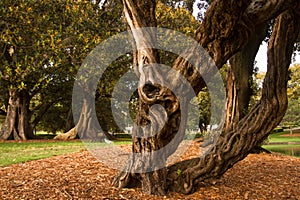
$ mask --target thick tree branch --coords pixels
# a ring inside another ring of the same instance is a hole
[[[232,56],[243,48],[256,29],[256,27],[262,25],[286,10],[295,7],[299,1],[289,0],[277,0],[231,1],[231,4],[224,0],[215,0],[210,6],[206,14],[206,16],[202,24],[196,32],[195,39],[209,54],[213,59],[217,67],[221,68],[228,60]],[[180,56],[175,62],[173,68],[181,72],[192,85],[196,94],[206,85],[197,71],[203,71],[202,76],[210,77],[210,73],[209,66],[204,66],[200,64],[197,66],[190,66],[192,65]],[[193,71],[193,74],[188,75],[188,70],[194,67],[198,69]],[[196,53],[191,48],[188,52],[192,55]],[[198,63],[202,62],[200,57]]]
[[[287,97],[286,92],[288,77],[288,71],[294,43],[300,30],[299,24],[300,20],[299,6],[298,9],[285,12],[278,17],[273,32],[268,50],[268,70],[263,89],[263,94],[260,103],[255,106],[248,115],[241,120],[233,131],[229,133],[223,132],[218,139],[215,146],[211,152],[202,158],[198,158],[182,162],[174,165],[169,168],[168,183],[173,190],[185,193],[190,193],[194,189],[196,184],[213,177],[218,177],[240,160],[246,157],[253,147],[262,142],[268,135],[271,130],[278,125],[283,117],[287,106]],[[179,168],[183,171],[179,177],[176,172]]]

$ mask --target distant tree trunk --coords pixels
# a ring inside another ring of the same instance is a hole
[[[52,105],[53,107],[54,102],[48,102],[46,103],[47,102],[40,104],[42,105],[36,106],[38,107],[32,110],[38,110],[38,112],[36,113],[34,113],[34,119],[31,124],[31,127],[34,129],[32,130],[36,130],[36,128],[38,124],[42,119],[43,117],[46,113],[51,107]]]
[[[72,108],[70,108],[68,112],[66,123],[64,132],[68,132],[70,130],[75,127],[73,115],[72,110]]]
[[[76,125],[67,132],[62,134],[57,135],[54,139],[63,140],[67,140],[74,139],[78,138],[91,139],[95,140],[97,137],[98,131],[100,132],[101,131],[91,127],[92,123],[93,116],[91,115],[92,110],[91,105],[87,100],[84,100],[82,107],[81,113],[78,121]]]
[[[240,120],[248,113],[250,100],[252,93],[252,86],[251,80],[253,75],[254,65],[255,58],[261,43],[266,36],[267,32],[267,26],[266,24],[257,28],[247,44],[242,50],[233,56],[230,60],[230,64],[228,68],[227,77],[227,101],[225,131],[228,132],[232,131],[237,125]]]
[[[79,138],[85,140],[85,139],[97,141],[102,141],[105,139],[103,138],[113,139],[113,137],[108,134],[101,129],[98,123],[96,115],[96,112],[89,98],[93,98],[86,94],[86,98],[83,101],[83,103],[81,107],[81,112],[77,122],[76,123],[75,127],[71,128],[68,132],[61,134],[57,135],[54,139],[61,140],[68,140],[75,139]]]
[[[10,90],[9,93],[10,96],[8,105],[6,118],[1,131],[0,132],[0,139],[9,140],[9,139],[16,140],[24,140],[36,138],[35,137],[33,133],[33,130],[30,123],[31,115],[29,108],[30,100],[29,94],[25,91],[24,90],[19,92],[16,90]]]
[[[138,50],[135,61],[136,69],[141,78],[141,87],[139,88],[140,102],[137,119],[138,126],[133,127],[133,155],[124,169],[115,179],[113,183],[118,187],[126,187],[141,184],[144,191],[148,193],[164,195],[168,189],[184,193],[191,193],[198,183],[213,177],[218,177],[240,160],[246,157],[251,149],[263,140],[268,134],[271,129],[279,123],[285,112],[287,103],[286,96],[287,73],[296,33],[299,16],[292,12],[281,16],[275,26],[269,49],[269,66],[264,88],[262,100],[240,121],[235,129],[228,133],[222,132],[209,153],[203,157],[178,163],[166,169],[165,164],[167,159],[177,148],[184,136],[186,121],[186,104],[190,99],[186,98],[180,106],[177,97],[167,88],[151,83],[151,76],[162,79],[160,72],[145,73],[149,64],[159,62],[156,49],[148,49]],[[207,11],[206,18],[196,33],[196,39],[207,51],[212,57],[219,68],[233,55],[243,47],[253,32],[253,27],[264,23],[290,7],[295,6],[296,2],[286,0],[262,2],[258,6],[248,1],[229,1],[215,0]],[[139,28],[155,26],[155,1],[129,0],[123,0],[124,15],[131,30]],[[179,57],[174,64],[173,68],[179,71],[190,83],[196,94],[204,87],[205,83],[194,67],[199,68],[206,74],[210,74],[210,69],[200,60],[197,66],[193,66],[186,60]],[[155,43],[155,33],[148,31],[141,34],[133,34],[134,40],[134,46],[139,47],[139,43],[148,44]],[[164,107],[166,115],[162,114],[158,109],[150,109],[155,103]],[[159,132],[157,128],[167,119],[164,127]],[[185,97],[191,91],[184,91],[185,87],[180,93]],[[176,83],[176,77],[169,77]],[[191,58],[194,51],[190,50]],[[165,151],[158,151],[163,147]]]

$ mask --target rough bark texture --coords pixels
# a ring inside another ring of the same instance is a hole
[[[279,16],[274,27],[273,32],[268,49],[268,70],[264,84],[261,101],[240,121],[235,129],[228,133],[222,132],[216,143],[212,151],[204,157],[191,160],[176,164],[169,168],[168,180],[168,184],[170,188],[178,192],[189,193],[195,189],[195,185],[209,178],[217,178],[239,161],[246,157],[254,146],[256,146],[266,138],[271,130],[280,122],[284,115],[287,107],[287,97],[286,92],[288,76],[288,71],[294,43],[299,31],[299,14],[299,6],[298,9],[292,10],[285,12]],[[179,168],[183,171],[179,177],[176,172]]]
[[[8,106],[6,118],[1,131],[0,132],[0,139],[6,140],[10,139],[17,140],[21,140],[32,139],[34,138],[33,131],[33,130],[30,123],[31,116],[29,108],[30,99],[29,94],[25,91],[17,92],[19,91],[13,90],[9,90],[10,96]]]
[[[134,127],[133,140],[133,153],[139,153],[140,156],[133,155],[125,168],[113,182],[115,186],[122,187],[133,186],[136,181],[140,181],[144,192],[163,195],[169,189],[184,193],[191,193],[196,185],[203,180],[222,175],[229,168],[248,154],[250,150],[265,138],[271,129],[279,123],[286,108],[286,91],[287,71],[289,64],[296,30],[295,13],[289,12],[281,16],[275,26],[269,49],[269,69],[261,102],[253,108],[251,112],[242,119],[234,130],[230,132],[222,132],[211,151],[206,156],[173,165],[167,171],[165,167],[157,169],[165,165],[165,161],[175,150],[183,137],[186,121],[182,119],[186,111],[185,105],[178,105],[178,99],[168,89],[152,83],[150,79],[154,75],[160,80],[160,72],[145,73],[148,64],[159,62],[156,50],[149,49],[138,50],[135,56],[136,70],[142,85],[139,89],[140,100],[140,106],[137,119],[138,126]],[[201,27],[197,30],[195,38],[209,53],[219,68],[233,55],[240,50],[252,36],[255,26],[262,24],[288,9],[295,7],[295,1],[280,0],[258,1],[229,1],[216,0],[212,4]],[[155,26],[154,10],[156,1],[139,1],[123,0],[124,8],[124,15],[131,30],[144,27]],[[200,57],[197,65],[193,66],[180,56],[175,62],[173,68],[179,71],[190,83],[197,94],[205,85],[196,68],[200,68],[203,76],[210,76],[211,70],[208,65],[204,65]],[[141,35],[133,34],[134,46],[139,47],[140,43],[155,43],[155,34],[150,31]],[[165,116],[158,110],[148,109],[155,104],[163,106],[166,112]],[[171,142],[171,146],[159,154],[155,152]],[[155,170],[145,173],[134,174],[139,170],[143,172],[146,168]],[[158,132],[157,128],[166,119],[166,125]],[[194,52],[192,48],[188,53],[193,57]],[[183,97],[189,91],[182,90]],[[177,80],[176,77],[172,77],[174,84]],[[186,98],[185,103],[190,99]],[[179,169],[181,173],[177,174]]]
[[[142,48],[146,46],[151,46],[156,43],[156,35],[155,30],[151,31],[133,32],[133,46],[137,48],[137,52],[134,53],[135,70],[140,80],[140,86],[138,90],[140,98],[139,109],[136,120],[136,124],[133,129],[133,154],[124,170],[114,181],[114,186],[123,187],[135,184],[141,184],[145,193],[158,194],[163,195],[166,191],[166,177],[167,173],[166,168],[156,169],[154,163],[160,161],[158,165],[165,166],[167,155],[163,152],[156,154],[149,155],[149,152],[157,151],[165,145],[164,141],[160,140],[160,133],[157,134],[157,130],[164,121],[164,117],[158,110],[150,110],[151,106],[157,103],[165,107],[167,106],[164,101],[158,102],[153,101],[160,90],[165,90],[166,97],[171,95],[170,91],[158,85],[150,78],[154,77],[159,80],[163,80],[160,73],[157,68],[151,68],[151,64],[159,63],[158,51],[150,48]],[[145,27],[156,27],[155,11],[156,3],[157,2],[148,0],[144,1],[139,1],[123,0],[124,10],[124,15],[130,29],[132,30]],[[172,107],[166,110],[168,116],[172,114]],[[138,171],[146,171],[146,173],[134,174]]]

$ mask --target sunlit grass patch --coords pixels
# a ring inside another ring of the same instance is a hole
[[[60,155],[68,153],[77,152],[85,149],[85,148],[81,141],[59,141],[55,142],[41,141],[32,141],[28,142],[0,142],[0,166],[4,166],[7,165],[12,164],[45,158],[53,156]]]

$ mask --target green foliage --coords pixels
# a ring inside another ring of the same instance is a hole
[[[290,68],[290,79],[288,83],[288,87],[287,91],[289,103],[288,108],[284,117],[281,123],[282,126],[300,126],[300,64],[296,64],[291,67]]]
[[[177,173],[178,176],[180,176],[182,172],[182,170],[178,169],[176,173]]]
[[[200,91],[197,97],[197,101],[199,106],[199,127],[201,131],[202,132],[206,131],[209,124],[210,124],[211,116],[211,100],[209,94],[209,90],[208,92],[206,87],[203,91]]]
[[[1,105],[6,104],[8,97],[8,89],[22,91],[26,91],[30,100],[30,109],[32,112],[32,122],[36,123],[40,120],[44,120],[40,126],[44,125],[46,130],[54,131],[62,128],[62,123],[52,124],[55,118],[62,119],[64,112],[71,106],[71,97],[73,82],[77,71],[85,57],[102,41],[112,35],[125,29],[124,23],[120,17],[122,11],[121,4],[113,1],[109,1],[104,5],[100,5],[92,0],[85,1],[65,0],[52,1],[48,0],[44,1],[20,0],[13,1],[9,0],[0,1],[0,38],[0,49],[2,53],[0,55],[0,87],[2,92],[0,98]],[[41,118],[47,111],[47,118]]]
[[[167,28],[181,32],[186,34],[190,36],[193,36],[195,31],[200,24],[194,17],[189,10],[185,9],[184,7],[168,6],[159,2],[158,1],[156,15],[157,19],[158,27]]]
[[[273,129],[272,133],[276,133],[283,132],[283,128],[280,127],[278,128]]]
[[[290,79],[288,83],[288,89],[287,91],[289,99],[298,99],[300,95],[300,64],[296,64],[290,67]]]
[[[52,133],[54,134],[57,132],[63,132],[66,124],[67,116],[69,110],[67,105],[63,106],[58,103],[52,106],[51,107],[43,117],[43,118],[40,122],[37,127],[37,130],[42,130],[48,133]]]
[[[223,100],[221,96],[212,96],[211,91],[209,91],[207,87],[198,93],[197,99],[196,103],[197,101],[199,108],[199,127],[202,133],[203,133],[207,130],[208,126],[208,125],[212,125],[216,124],[220,121],[223,110],[224,105],[222,101]],[[221,95],[223,94],[222,90],[223,90],[225,86],[223,85],[218,85],[214,84],[214,81],[212,81],[210,87],[214,87],[215,91],[215,95]],[[227,72],[227,67],[225,64],[220,70],[221,77],[223,80],[224,85],[225,79]],[[214,101],[214,107],[212,107],[212,98]],[[214,77],[211,78],[214,79],[218,74]]]
[[[287,96],[288,94],[288,108],[284,117],[280,125],[280,126],[284,127],[282,126],[291,127],[300,126],[300,65],[298,64],[294,64],[294,65],[290,67],[290,79],[288,83]],[[252,98],[251,103],[253,105],[257,102],[258,102],[261,96],[261,89],[263,85],[263,80],[266,74],[265,72],[261,73],[257,73],[255,76],[255,81],[257,85],[257,89],[255,94]]]

